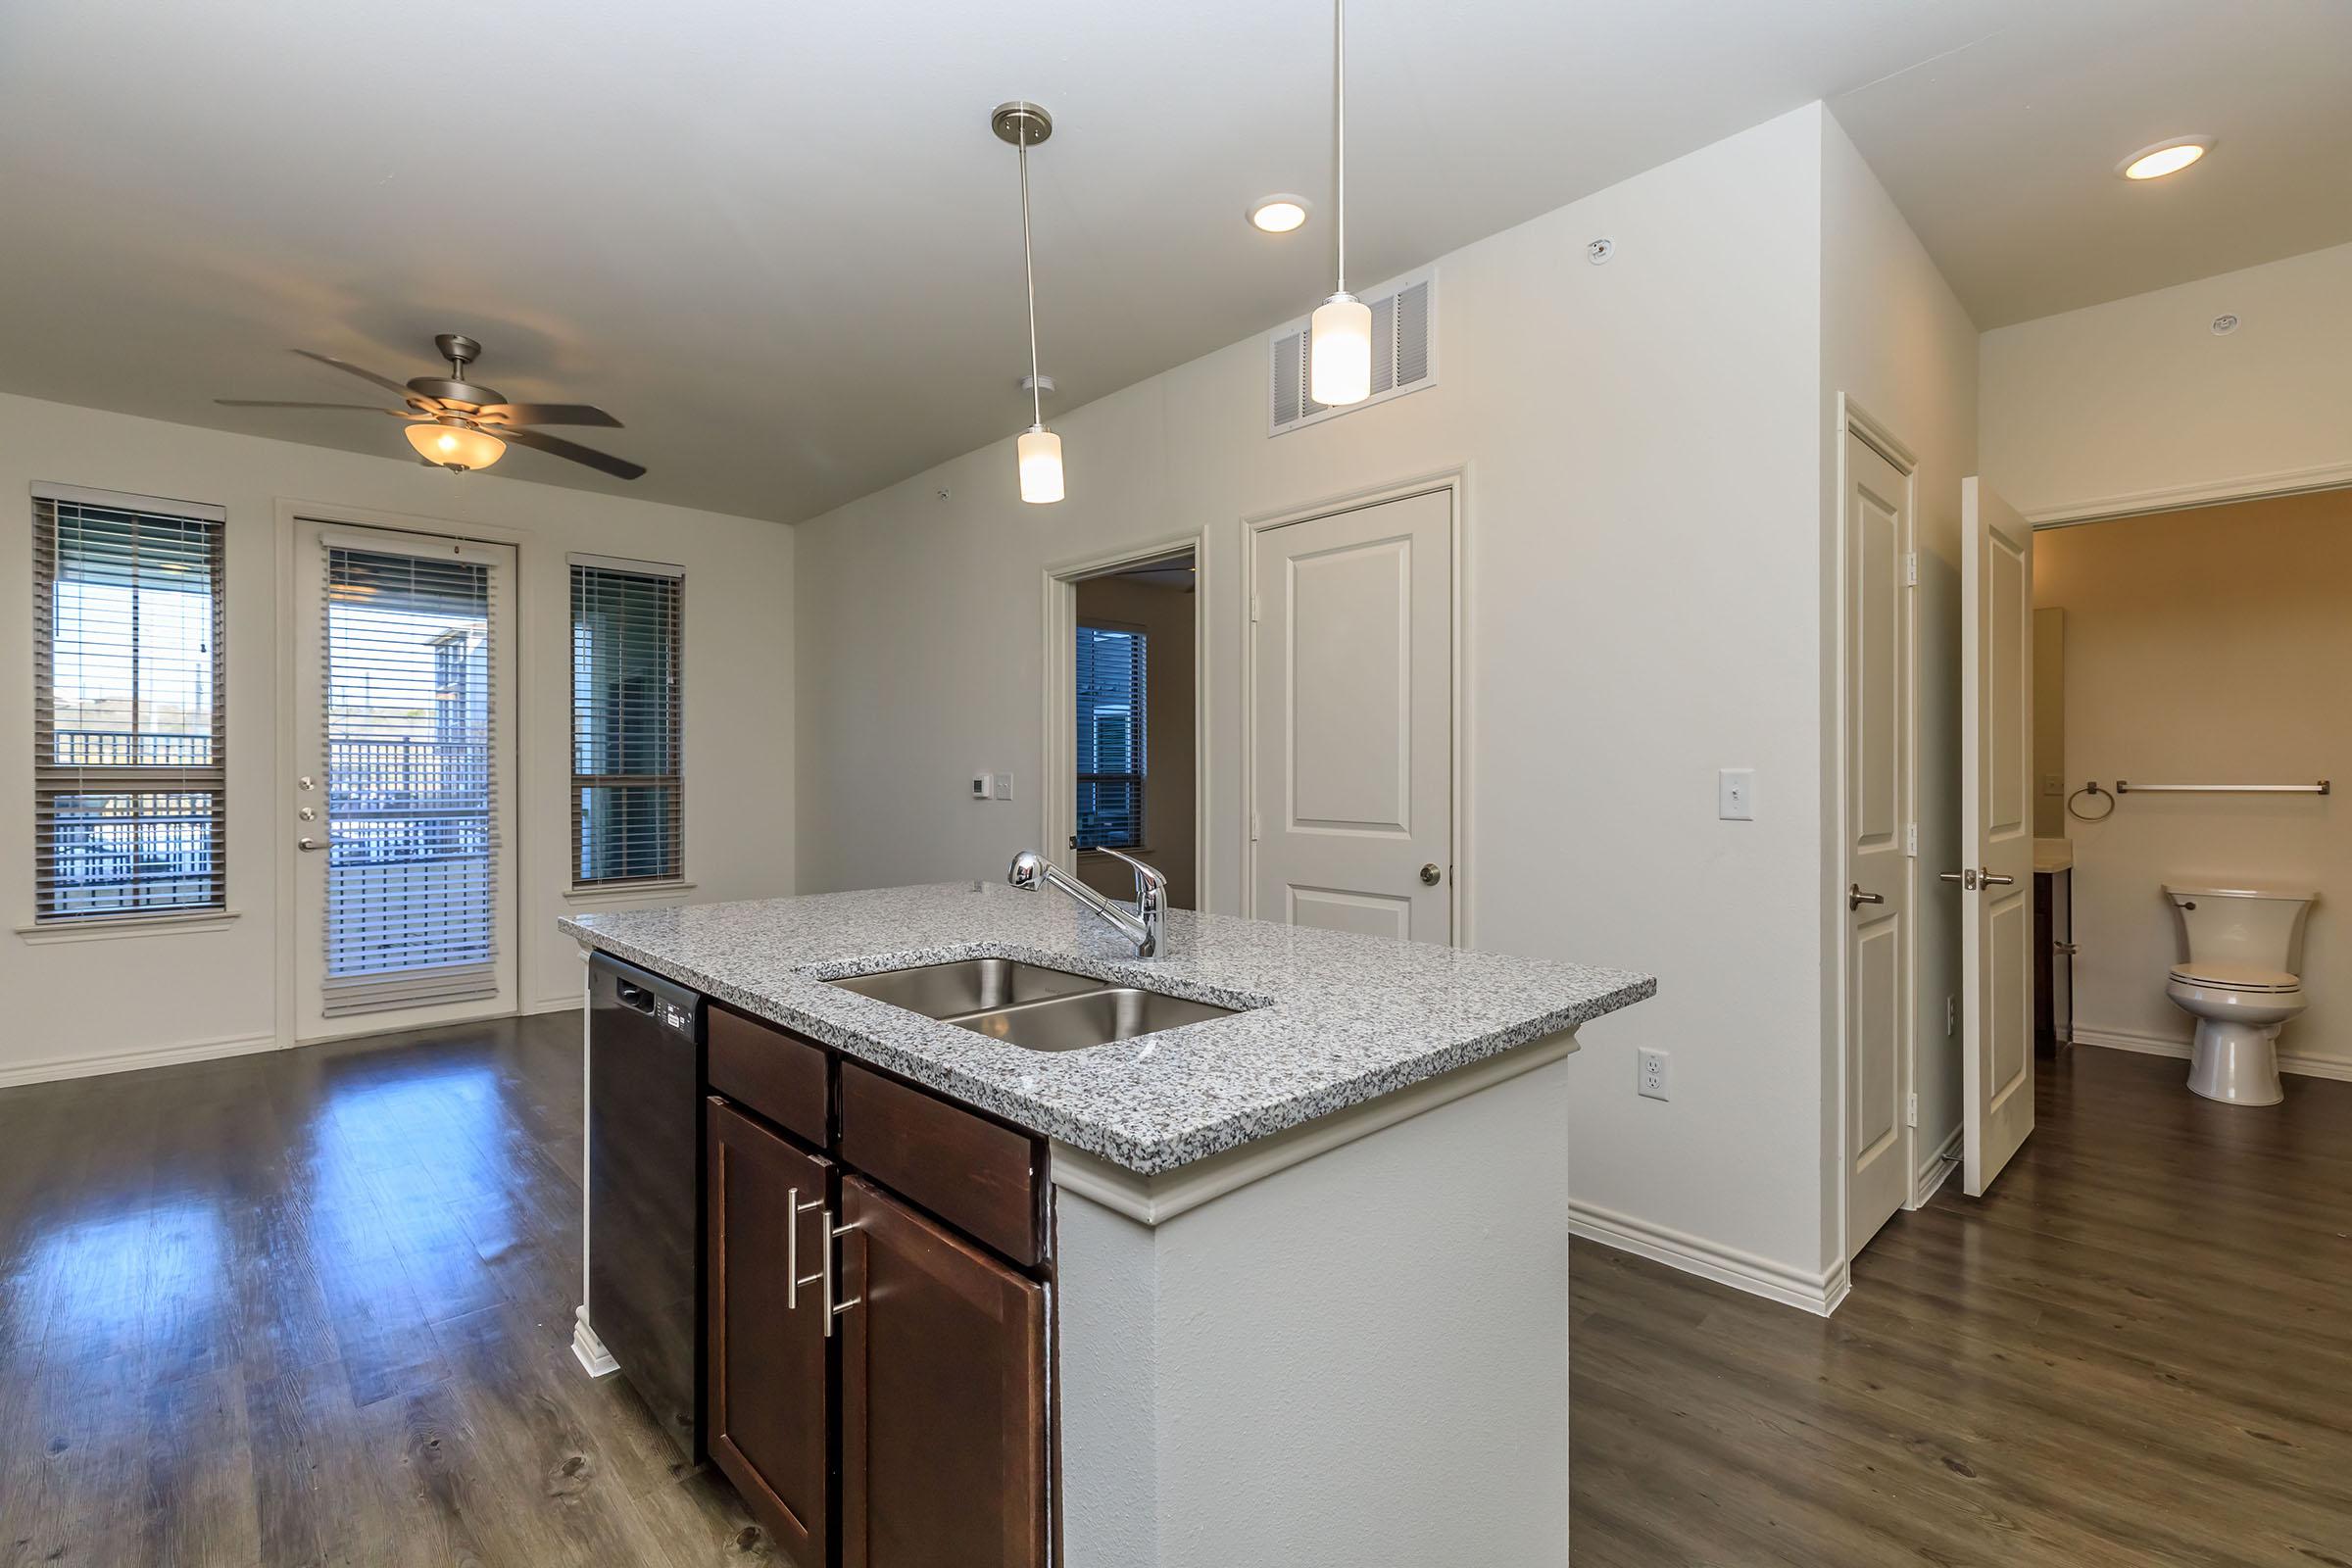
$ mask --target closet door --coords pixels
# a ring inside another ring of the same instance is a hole
[[[1049,1553],[1044,1287],[860,1178],[843,1181],[845,1276],[842,1325],[842,1568],[1042,1568]]]

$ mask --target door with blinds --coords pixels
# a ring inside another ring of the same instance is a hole
[[[505,546],[308,521],[299,525],[296,571],[303,612],[296,648],[294,827],[297,877],[296,1005],[302,1039],[408,1027],[511,1012],[515,1004],[514,551]]]

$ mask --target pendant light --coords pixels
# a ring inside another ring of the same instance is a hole
[[[1335,0],[1335,292],[1311,315],[1308,338],[1310,398],[1317,403],[1335,408],[1363,401],[1371,394],[1371,309],[1346,290],[1346,109],[1345,0]]]
[[[1027,155],[1030,147],[1048,139],[1052,132],[1052,118],[1041,106],[1018,100],[1000,105],[992,114],[991,126],[998,137],[1016,146],[1019,157],[1021,212],[1031,365],[1027,386],[1033,398],[1033,425],[1016,439],[1016,452],[1021,500],[1033,504],[1058,503],[1065,497],[1060,438],[1045,426],[1042,417],[1042,392],[1049,383],[1039,372],[1034,273]]]

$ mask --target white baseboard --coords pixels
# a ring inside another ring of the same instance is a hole
[[[1916,1210],[1925,1206],[1946,1181],[1960,1162],[1964,1127],[1955,1127],[1934,1153],[1929,1156],[1916,1174],[1911,1199],[1905,1205],[1907,1210]]]
[[[191,1042],[172,1046],[0,1065],[0,1087],[65,1080],[234,1056],[279,1049],[282,1043],[274,1033]]]
[[[1851,1287],[1846,1265],[1842,1263],[1824,1273],[1813,1274],[1780,1262],[1571,1200],[1569,1228],[1577,1236],[1820,1316],[1828,1316],[1841,1304]]]
[[[2184,1059],[2191,1055],[2191,1041],[2183,1039],[2133,1031],[2077,1026],[2071,1031],[2074,1044]],[[2342,1081],[2352,1081],[2352,1060],[2281,1051],[2278,1062],[2282,1072]]]
[[[552,998],[543,999],[526,1004],[518,1009],[519,1015],[534,1015],[551,1012],[579,1010],[583,1005],[583,996],[576,991]]]
[[[575,1358],[591,1378],[601,1378],[617,1370],[617,1363],[588,1322],[587,1307],[584,1302],[575,1309],[575,1325],[571,1348]]]

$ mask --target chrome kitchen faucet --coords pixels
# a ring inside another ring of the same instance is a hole
[[[1021,852],[1011,862],[1007,879],[1011,886],[1031,892],[1048,883],[1084,905],[1136,945],[1138,958],[1151,958],[1161,955],[1164,935],[1164,916],[1167,906],[1167,877],[1155,868],[1115,850],[1102,850],[1128,864],[1134,872],[1138,914],[1132,914],[1032,851]]]

